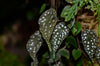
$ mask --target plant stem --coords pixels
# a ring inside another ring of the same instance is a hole
[[[51,0],[51,7],[55,8],[55,0]]]

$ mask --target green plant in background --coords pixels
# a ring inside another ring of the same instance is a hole
[[[3,44],[2,44],[2,39],[0,38],[0,66],[24,66],[24,64],[19,61],[19,59],[17,55],[15,55],[5,50]],[[0,36],[1,37],[1,36]]]
[[[38,23],[40,27],[38,32],[36,31],[30,38],[28,42],[26,48],[27,46],[28,53],[29,51],[31,58],[32,56],[33,61],[32,65],[37,66],[38,66],[38,61],[36,57],[36,55],[39,49],[43,43],[42,44],[43,40],[42,39],[43,37],[48,46],[49,50],[49,52],[47,52],[44,54],[41,62],[44,63],[45,61],[49,62],[46,64],[55,66],[59,66],[66,65],[63,62],[64,59],[62,59],[64,56],[65,60],[70,60],[72,55],[72,59],[73,57],[74,61],[76,61],[81,58],[82,54],[83,54],[89,57],[90,61],[91,60],[93,64],[95,60],[96,62],[98,62],[100,65],[100,50],[97,45],[98,39],[97,35],[96,35],[95,31],[91,30],[92,29],[87,29],[81,32],[82,26],[80,22],[76,22],[75,19],[76,19],[75,16],[77,15],[78,11],[79,10],[83,8],[84,6],[94,12],[95,12],[94,15],[97,15],[97,19],[98,19],[100,23],[100,11],[99,5],[100,7],[98,0],[93,0],[95,1],[89,0],[66,0],[66,2],[72,4],[72,6],[70,5],[66,5],[62,11],[60,17],[65,19],[61,21],[60,22],[57,16],[56,10],[53,8],[51,8],[47,10],[44,12],[43,13],[44,8],[45,10],[46,4],[42,4],[44,5],[41,7],[40,13],[42,13],[38,21]],[[81,60],[75,65],[80,66],[82,65],[82,60]],[[99,25],[98,32],[100,31],[100,24]],[[79,41],[80,39],[78,38],[81,37],[81,38],[81,42]],[[79,47],[82,45],[79,44],[83,44],[82,47],[84,48]],[[81,36],[80,36],[80,32],[81,34]],[[61,46],[62,45],[64,46]],[[96,57],[96,60],[95,59]]]

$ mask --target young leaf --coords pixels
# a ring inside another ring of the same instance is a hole
[[[43,41],[41,37],[41,35],[39,31],[36,31],[30,38],[27,43],[26,47],[28,51],[30,54],[30,55],[32,58],[34,62],[34,64],[36,64],[37,66],[38,62],[36,56],[36,54],[38,51]]]
[[[80,57],[82,53],[80,49],[74,49],[72,52],[72,54],[75,60],[79,59],[79,57]]]
[[[78,7],[76,3],[75,6],[74,4],[71,8],[69,5],[64,7],[63,11],[62,9],[61,17],[65,18],[66,23],[67,22],[74,18],[74,17],[77,13],[77,12]]]
[[[73,35],[78,35],[80,32],[82,28],[81,24],[78,22],[76,22],[71,30]]]
[[[97,47],[95,55],[97,61],[100,65],[100,47]]]
[[[41,7],[39,14],[40,13],[42,13],[46,7],[46,6],[45,2]]]
[[[62,56],[63,56],[67,59],[71,58],[70,57],[69,51],[65,49],[60,49],[57,53]]]
[[[66,40],[68,42],[73,46],[76,48],[78,47],[77,44],[76,39],[74,37],[70,36],[68,36]]]
[[[95,50],[97,47],[97,45],[98,39],[96,34],[93,30],[87,29],[83,31],[81,35],[82,41],[84,48],[84,49],[88,55],[89,57],[92,61],[93,63],[93,55],[95,54]]]
[[[66,27],[64,22],[63,22],[60,23],[55,26],[55,27],[54,31],[52,35],[51,41],[50,41],[52,46],[53,58],[55,58],[55,53],[65,38],[68,36],[69,32],[69,28],[67,26]]]
[[[70,30],[73,26],[75,22],[75,18],[74,17],[71,21],[70,19],[68,26],[67,24],[68,28],[70,28]]]
[[[44,12],[40,17],[38,22],[40,27],[40,32],[41,32],[43,37],[46,41],[48,45],[50,52],[51,50],[51,46],[49,42],[49,41],[51,37],[52,31],[53,33],[54,26],[55,26],[57,21],[57,17],[55,9],[51,8],[50,9]]]
[[[72,6],[68,5],[66,6],[65,6],[61,13],[61,17],[65,18],[66,16],[66,10],[67,10]]]

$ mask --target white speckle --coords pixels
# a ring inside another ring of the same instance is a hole
[[[54,36],[57,37],[57,35]]]
[[[83,36],[84,34],[84,36],[88,34],[84,33]]]
[[[65,26],[64,28],[66,29],[68,27]]]
[[[39,44],[42,44],[42,42],[39,42]]]
[[[91,44],[94,45],[94,43]]]
[[[44,16],[48,15],[46,14],[45,12]]]
[[[93,52],[93,50],[90,51]]]
[[[41,17],[44,19],[46,17]]]
[[[58,29],[55,29],[55,33],[57,30]]]
[[[50,27],[51,29],[51,24]]]
[[[86,43],[89,44],[89,41]]]
[[[89,47],[89,45],[86,46]]]
[[[49,14],[49,12],[46,13]]]
[[[90,48],[87,48],[87,50],[90,50]]]
[[[58,35],[60,33],[57,32],[56,34]]]
[[[84,39],[88,38],[86,37],[85,35]]]
[[[35,53],[35,51],[32,52]]]
[[[31,46],[30,49],[31,50],[32,50]]]
[[[43,23],[45,21],[42,20],[41,22]]]
[[[61,29],[60,25],[59,27],[58,25],[58,29]]]
[[[86,41],[83,42],[86,43]]]
[[[46,35],[48,33],[43,33]]]
[[[55,20],[52,20],[52,22],[55,22]]]

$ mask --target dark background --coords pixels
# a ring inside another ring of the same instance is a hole
[[[28,40],[30,35],[32,35],[35,31],[39,29],[38,22],[37,24],[38,20],[39,16],[40,16],[39,12],[43,3],[44,3],[48,4],[47,6],[49,7],[49,0],[48,1],[44,0],[0,0],[0,66],[30,66],[30,63],[32,60],[28,53],[26,49],[26,44]]]

